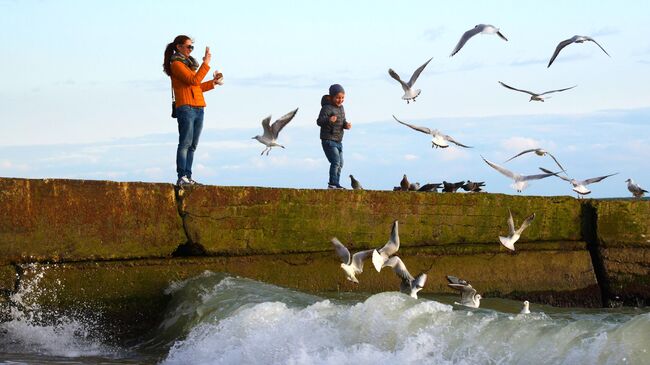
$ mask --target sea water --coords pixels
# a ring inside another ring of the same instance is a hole
[[[456,298],[449,296],[425,296],[417,300],[398,292],[387,292],[373,295],[360,293],[331,293],[315,295],[220,273],[207,272],[194,278],[170,284],[166,291],[172,298],[163,320],[151,334],[128,346],[116,346],[102,336],[101,321],[71,314],[61,315],[53,322],[40,320],[41,309],[23,303],[23,297],[37,286],[38,276],[13,296],[8,320],[0,324],[0,362],[9,364],[305,364],[650,364],[650,311],[636,308],[606,309],[561,309],[531,303],[531,314],[518,314],[522,303],[503,299],[483,299],[481,309],[464,308],[453,304]]]

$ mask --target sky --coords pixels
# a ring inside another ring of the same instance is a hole
[[[321,148],[315,121],[322,97],[331,83],[341,83],[346,89],[345,113],[354,126],[345,136],[343,177],[353,173],[367,189],[391,190],[406,173],[412,181],[429,182],[471,180],[486,181],[488,191],[513,194],[509,180],[483,163],[481,156],[523,174],[539,173],[538,167],[554,168],[551,158],[526,155],[504,164],[505,160],[526,148],[542,147],[552,152],[574,178],[582,179],[619,172],[614,176],[591,186],[593,197],[629,196],[623,181],[630,177],[646,188],[650,187],[650,126],[650,41],[645,36],[650,13],[644,1],[560,2],[482,1],[478,2],[384,1],[255,1],[223,2],[197,1],[0,1],[0,39],[4,45],[0,62],[0,177],[100,179],[123,181],[175,182],[175,153],[178,135],[176,120],[170,118],[170,82],[161,67],[164,47],[178,34],[188,34],[195,42],[194,56],[200,59],[207,45],[212,51],[211,67],[224,73],[224,86],[206,93],[205,128],[195,157],[194,179],[207,184],[304,188],[326,187],[328,165]],[[268,115],[278,117],[298,107],[300,112],[279,137],[287,149],[274,149],[268,157],[258,155],[264,147],[250,137],[261,133],[260,121]],[[439,129],[473,148],[432,149],[429,138],[394,122],[392,114],[407,122]],[[430,57],[434,57],[415,84],[422,92],[416,103],[405,104],[399,84],[387,75],[391,67],[405,79]],[[508,39],[508,43],[492,35],[475,35],[455,57],[448,57],[461,35],[478,23],[494,24]],[[574,195],[567,183],[555,177],[533,182],[524,195]],[[593,36],[612,57],[608,57],[593,43],[567,45],[550,68],[545,67],[558,42],[577,34]],[[528,101],[527,95],[504,89],[498,82],[538,92],[578,85],[575,89],[555,94],[544,103]]]

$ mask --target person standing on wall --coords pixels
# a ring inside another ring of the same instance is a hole
[[[170,43],[166,46],[163,65],[164,71],[171,79],[173,95],[175,100],[174,113],[178,123],[179,141],[176,157],[176,166],[178,178],[176,185],[180,187],[197,184],[192,177],[192,166],[194,154],[197,147],[203,124],[205,101],[202,93],[211,90],[217,85],[221,85],[223,75],[217,71],[213,74],[213,79],[205,82],[201,82],[210,70],[211,53],[207,46],[201,65],[190,54],[194,48],[192,39],[184,35],[179,35]]]
[[[334,84],[329,87],[329,93],[321,98],[321,109],[317,121],[317,125],[320,126],[320,134],[321,144],[326,157],[330,163],[328,189],[344,189],[340,184],[340,177],[343,164],[343,147],[342,142],[344,133],[344,129],[349,129],[353,126],[346,119],[343,103],[345,99],[345,92],[342,86],[338,84]]]

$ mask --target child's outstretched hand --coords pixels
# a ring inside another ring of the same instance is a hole
[[[346,122],[344,126],[345,127],[343,128],[348,130],[352,128],[352,123]]]
[[[337,116],[335,115],[331,115],[329,119],[331,123],[335,123],[337,120]]]

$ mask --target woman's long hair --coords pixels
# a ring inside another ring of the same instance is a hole
[[[173,41],[172,43],[167,44],[165,49],[164,56],[163,68],[165,73],[169,76],[171,76],[171,65],[170,63],[171,57],[176,50],[178,45],[181,45],[191,38],[185,35],[178,35]]]

